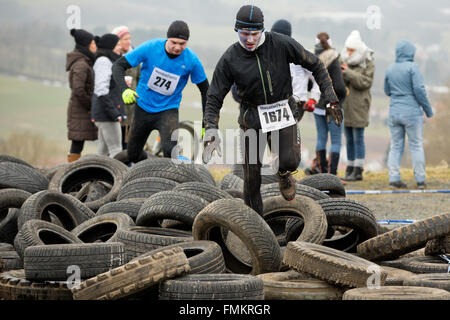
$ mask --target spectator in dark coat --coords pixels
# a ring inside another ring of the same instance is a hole
[[[85,140],[93,141],[97,139],[97,129],[91,121],[91,100],[94,88],[94,78],[93,65],[97,48],[92,34],[82,29],[71,29],[70,34],[74,37],[76,45],[74,50],[67,54],[66,69],[69,73],[69,82],[71,93],[67,113],[67,117],[68,139],[71,140],[71,146],[67,161],[72,162],[80,158],[84,145]]]

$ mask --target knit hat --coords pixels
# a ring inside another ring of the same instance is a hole
[[[96,39],[97,47],[100,49],[104,49],[113,50],[117,44],[119,40],[119,38],[118,36],[114,34],[109,33],[100,37],[96,37]]]
[[[167,32],[167,38],[177,38],[185,40],[189,40],[190,33],[189,28],[186,22],[179,20],[175,20],[177,21],[172,22]]]
[[[271,29],[271,32],[275,32],[289,36],[291,36],[292,32],[292,30],[291,23],[288,21],[284,19],[279,19],[281,20],[277,20],[273,25]]]
[[[127,26],[118,26],[113,29],[111,33],[116,35],[120,38],[121,38],[127,34],[130,34],[130,32]]]
[[[73,36],[75,40],[76,44],[80,45],[84,47],[88,47],[94,38],[94,35],[82,29],[71,29],[70,32],[71,36]]]
[[[264,17],[262,12],[260,8],[256,6],[252,5],[243,5],[239,10],[236,16],[235,31],[239,29],[259,30],[264,31]]]

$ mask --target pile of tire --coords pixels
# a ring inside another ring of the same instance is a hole
[[[327,174],[318,174],[296,182],[296,198],[288,202],[280,195],[276,176],[265,177],[261,190],[264,211],[262,217],[244,203],[243,192],[244,179],[238,166],[217,183],[205,165],[175,162],[164,158],[146,158],[130,167],[127,162],[96,155],[87,155],[74,162],[47,169],[38,169],[17,158],[0,154],[0,299],[27,300],[169,299],[173,300],[244,299],[254,300],[269,299],[327,300],[346,299],[375,299],[390,295],[397,299],[419,297],[426,293],[428,297],[448,299],[448,279],[443,274],[442,263],[435,261],[449,249],[450,215],[442,215],[418,222],[408,230],[400,228],[381,234],[372,211],[360,202],[346,198],[345,188],[337,177]],[[419,277],[417,269],[401,267],[401,265],[434,264],[427,271],[439,271],[433,278]],[[372,292],[357,291],[374,284],[389,292],[374,297]],[[412,236],[419,229],[419,237]]]

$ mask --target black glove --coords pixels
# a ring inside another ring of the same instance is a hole
[[[206,164],[211,160],[212,154],[215,150],[220,158],[222,154],[220,146],[220,139],[218,133],[218,129],[216,129],[210,128],[205,130],[205,134],[203,139],[204,143],[204,149],[202,155],[202,159],[204,164]]]
[[[332,118],[335,124],[339,127],[341,126],[343,119],[343,114],[338,102],[332,102],[326,105],[326,119],[328,124],[331,120],[331,118]]]
[[[303,104],[304,103],[299,100],[298,101],[294,95],[288,99],[288,103],[293,114],[294,118],[297,122],[301,120],[304,114]]]

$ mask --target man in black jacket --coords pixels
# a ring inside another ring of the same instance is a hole
[[[324,66],[315,55],[306,50],[292,38],[278,33],[264,32],[263,12],[257,7],[252,5],[245,5],[237,12],[235,28],[239,41],[230,46],[221,58],[216,66],[211,84],[209,88],[204,116],[205,129],[203,162],[208,163],[215,149],[220,155],[218,131],[219,115],[224,99],[234,82],[241,100],[238,123],[245,132],[250,129],[260,130],[270,136],[272,152],[277,152],[275,166],[278,170],[279,184],[281,193],[286,200],[293,200],[295,196],[295,180],[290,173],[296,170],[301,160],[300,143],[295,119],[298,115],[298,108],[291,98],[292,88],[289,63],[299,64],[311,71],[322,92],[322,97],[329,102],[327,113],[339,126],[342,121],[342,114],[327,71]],[[261,181],[261,162],[258,156],[256,163],[251,163],[250,140],[245,134],[241,144],[244,155],[244,202],[261,215],[263,211],[260,191]],[[260,155],[260,135],[258,134],[256,144],[256,155]]]

